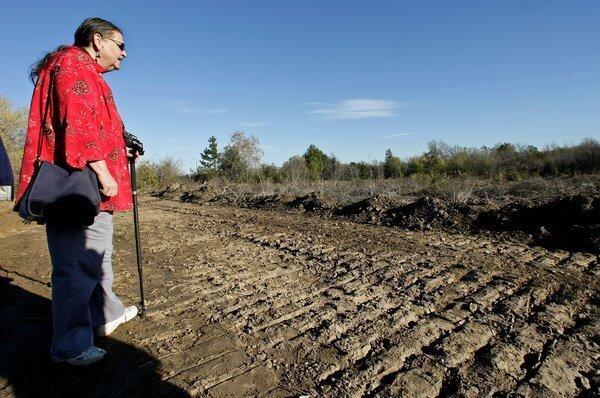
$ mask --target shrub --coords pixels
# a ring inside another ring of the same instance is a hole
[[[325,164],[327,157],[323,152],[314,145],[310,145],[309,147],[303,156],[307,164],[309,177],[312,181],[321,180],[325,169]]]
[[[157,165],[149,161],[144,160],[140,162],[136,165],[136,172],[137,182],[138,188],[143,189],[154,188],[159,186],[159,181],[158,174]]]
[[[399,157],[393,156],[391,149],[387,149],[383,166],[384,172],[383,170],[384,178],[399,178],[404,174],[402,173],[403,167],[402,162]]]
[[[282,177],[289,181],[307,180],[309,175],[308,167],[304,158],[300,156],[296,155],[288,159],[281,167]]]
[[[247,163],[242,157],[237,147],[230,145],[226,146],[221,158],[219,169],[222,175],[228,179],[237,182],[243,182],[247,180],[249,168]]]

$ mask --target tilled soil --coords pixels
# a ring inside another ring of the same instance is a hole
[[[316,191],[299,196],[245,192],[238,195],[234,192],[235,186],[226,186],[221,193],[216,190],[214,184],[206,183],[186,191],[179,183],[158,191],[153,191],[151,195],[162,198],[204,205],[229,205],[257,210],[277,210],[285,212],[297,212],[376,225],[392,226],[410,230],[428,230],[435,229],[453,232],[492,232],[504,234],[514,238],[517,234],[521,240],[526,240],[549,249],[562,249],[570,251],[583,251],[600,254],[600,193],[591,189],[587,192],[563,193],[557,196],[540,195],[536,200],[511,200],[510,196],[484,199],[472,198],[468,201],[458,202],[446,199],[390,191],[377,194],[349,203],[341,203],[322,192]]]
[[[486,396],[563,397],[600,396],[600,265],[596,255],[584,252],[553,251],[498,237],[435,230],[416,231],[299,214],[221,206],[207,207],[145,197],[140,205],[148,318],[133,320],[96,344],[110,351],[106,359],[88,368],[75,370],[51,363],[48,357],[50,326],[50,269],[42,226],[22,226],[6,206],[2,207],[0,233],[0,324],[0,396],[26,396],[80,394],[95,396],[174,396],[241,397],[389,397]],[[116,216],[114,266],[116,275],[115,290],[127,305],[138,300],[131,215]]]

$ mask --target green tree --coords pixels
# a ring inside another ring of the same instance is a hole
[[[270,181],[274,183],[279,183],[283,181],[283,174],[280,168],[279,168],[273,164],[261,164],[260,170],[259,181],[265,180]]]
[[[385,154],[385,158],[383,166],[384,170],[384,178],[397,178],[402,176],[402,162],[400,158],[393,155],[391,149],[387,149]]]
[[[428,143],[428,151],[425,153],[424,166],[426,172],[431,175],[436,175],[445,173],[446,167],[446,158],[449,157],[452,150],[446,143],[439,141],[432,141]]]
[[[519,158],[518,160],[519,155],[516,146],[510,143],[502,143],[496,145],[493,149],[491,154],[495,167],[495,172],[501,179],[518,180],[520,176],[518,170]]]
[[[362,180],[375,179],[374,171],[371,165],[363,160],[359,162],[350,162],[349,166],[353,169],[353,175],[357,178]]]
[[[333,153],[329,156],[325,156],[323,175],[323,179],[328,180],[337,180],[339,175],[340,163],[337,159]]]
[[[216,138],[213,136],[211,136],[208,141],[210,146],[206,147],[201,155],[201,164],[202,172],[206,173],[210,175],[214,175],[218,169],[219,156],[217,142]]]
[[[417,174],[423,174],[425,170],[425,157],[423,156],[416,156],[418,157],[413,157],[408,160],[407,166],[405,170],[405,176],[409,176]]]
[[[231,145],[227,145],[224,150],[220,160],[219,169],[225,177],[233,181],[240,182],[246,181],[248,177],[248,165],[244,158],[241,155],[238,148]]]
[[[310,145],[309,147],[303,156],[306,162],[308,168],[309,174],[309,178],[314,181],[322,179],[325,168],[327,157],[324,152],[323,152],[314,145]]]

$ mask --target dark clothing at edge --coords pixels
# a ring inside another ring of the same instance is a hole
[[[14,195],[14,180],[13,173],[10,161],[3,142],[0,137],[0,186],[11,186],[11,195],[15,196]]]

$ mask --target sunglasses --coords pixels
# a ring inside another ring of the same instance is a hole
[[[125,50],[125,43],[122,43],[114,39],[110,38],[107,38],[110,40],[114,42],[122,52],[123,51]]]

